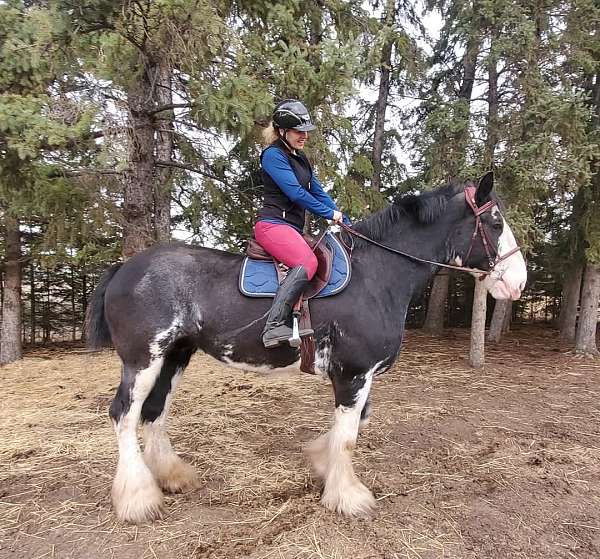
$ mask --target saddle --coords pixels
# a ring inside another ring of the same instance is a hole
[[[305,240],[314,251],[318,262],[317,272],[303,295],[303,299],[332,296],[342,291],[349,283],[351,276],[351,270],[350,259],[343,244],[330,232],[318,238],[305,236]],[[243,261],[239,278],[239,289],[242,294],[249,297],[263,297],[270,298],[274,297],[287,269],[284,265],[278,262],[261,247],[255,239],[250,239],[247,244],[246,257]]]
[[[331,296],[340,292],[348,285],[351,275],[350,259],[343,244],[332,234],[328,232],[318,238],[304,235],[305,240],[313,250],[317,258],[318,264],[317,272],[300,299],[294,308],[294,339],[298,329],[311,329],[310,313],[308,301],[313,298]],[[243,261],[239,278],[239,289],[242,294],[249,297],[274,297],[281,282],[287,272],[287,267],[268,254],[256,240],[252,238],[247,242],[246,257]],[[314,338],[310,335],[300,339],[301,357],[300,369],[304,372],[315,374],[314,366],[315,350]]]

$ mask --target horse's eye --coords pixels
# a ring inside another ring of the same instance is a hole
[[[503,227],[503,222],[499,221],[500,222],[496,222],[493,224],[493,228],[498,231],[502,231]]]

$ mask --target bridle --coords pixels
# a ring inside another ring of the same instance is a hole
[[[417,262],[429,264],[472,274],[480,275],[480,279],[484,279],[486,275],[490,275],[498,264],[520,250],[519,245],[502,255],[498,253],[482,223],[481,216],[497,205],[497,201],[492,199],[481,206],[477,206],[475,197],[476,193],[476,186],[467,186],[464,191],[466,202],[473,211],[476,219],[475,227],[465,259],[467,261],[473,249],[476,239],[480,237],[487,257],[490,265],[490,270],[487,271],[476,268],[446,264],[421,258],[415,256],[382,244],[357,231],[351,227],[343,223],[339,223],[340,227],[347,233],[393,253],[403,256]],[[492,257],[492,250],[494,254]]]

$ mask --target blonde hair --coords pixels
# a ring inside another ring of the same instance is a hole
[[[279,133],[275,128],[272,121],[265,129],[264,128],[261,134],[264,145],[269,145],[276,141],[279,137]]]

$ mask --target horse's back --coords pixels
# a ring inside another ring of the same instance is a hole
[[[108,293],[111,297],[129,297],[146,296],[149,291],[157,295],[164,295],[166,290],[177,289],[187,289],[191,283],[195,283],[199,278],[214,277],[223,278],[230,274],[235,274],[241,263],[242,256],[215,249],[204,247],[191,246],[180,243],[169,243],[156,245],[135,255],[124,263],[115,275],[109,286]]]
[[[123,264],[111,280],[106,290],[105,301],[105,312],[113,340],[117,346],[119,339],[136,339],[145,344],[160,332],[178,325],[184,333],[194,334],[202,315],[201,308],[204,302],[214,297],[217,291],[237,291],[237,274],[243,257],[231,253],[204,247],[194,247],[179,243],[173,243],[154,246],[137,254]]]

